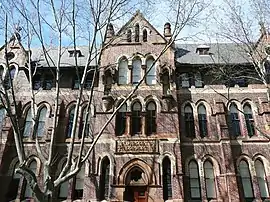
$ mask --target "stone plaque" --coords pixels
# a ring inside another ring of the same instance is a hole
[[[117,140],[116,148],[116,152],[119,153],[157,153],[158,151],[158,142],[157,140],[149,139],[129,139],[125,140]]]

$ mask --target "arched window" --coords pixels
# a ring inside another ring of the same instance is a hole
[[[146,67],[146,72],[148,72],[146,76],[146,84],[151,85],[157,84],[156,83],[156,71],[155,64],[152,68],[153,62],[154,64],[154,60],[151,56],[151,58],[147,59],[146,63],[147,69]],[[150,72],[149,70],[150,68]]]
[[[5,76],[4,85],[6,89],[10,89],[11,88],[11,84],[15,76],[16,70],[17,69],[13,66],[11,66],[9,70],[9,71],[6,72]]]
[[[193,159],[189,164],[189,177],[190,193],[191,199],[201,199],[201,197],[200,182],[199,175],[198,166],[196,162]]]
[[[47,108],[44,106],[39,112],[39,116],[37,126],[37,136],[40,137],[44,135],[45,128],[46,116],[47,112]]]
[[[213,166],[211,162],[209,161],[205,161],[204,166],[204,171],[205,183],[207,199],[212,199],[216,198],[216,195],[215,180]]]
[[[135,58],[132,62],[132,84],[138,84],[141,78],[141,59],[137,57],[138,58]]]
[[[125,103],[119,110],[116,115],[115,132],[117,136],[123,135],[125,133],[126,127],[126,118],[127,106]]]
[[[198,108],[198,113],[199,125],[200,135],[202,138],[207,136],[208,135],[207,122],[207,118],[206,109],[204,105],[202,104],[200,104]]]
[[[139,34],[140,36],[139,24],[136,24],[135,27],[135,42],[139,42]]]
[[[141,112],[142,108],[140,103],[139,102],[135,102],[132,107],[132,112],[131,125],[132,129],[131,134],[133,135],[140,134],[141,132]]]
[[[73,122],[75,110],[75,107],[74,106],[70,109],[68,119],[68,123],[66,133],[66,138],[70,138],[71,137]]]
[[[68,195],[68,193],[69,181],[66,181],[59,186],[58,194],[58,198],[61,199],[67,199]],[[62,164],[62,168],[61,170],[63,169],[66,163],[66,161]]]
[[[101,169],[100,184],[100,200],[106,200],[109,196],[109,185],[110,179],[109,181],[110,175],[109,176],[110,166],[110,162],[108,158],[106,156],[102,161]]]
[[[254,198],[252,184],[249,168],[249,167],[246,161],[242,160],[241,160],[239,165],[239,169],[241,178],[242,186],[245,199],[252,199]]]
[[[25,195],[24,193],[25,198],[30,198],[34,197],[34,194],[31,188],[30,187],[29,183],[25,180],[26,182],[25,191]],[[34,160],[30,163],[29,168],[36,176],[37,165],[37,162]]]
[[[4,108],[0,108],[0,131],[1,131],[4,124],[5,116],[6,114],[6,110]]]
[[[15,173],[15,169],[19,166],[19,162],[17,162],[13,168],[13,173],[11,181],[9,185],[9,189],[8,191],[7,198],[8,200],[6,201],[11,201],[16,199],[18,191],[20,180],[21,176],[19,175],[21,174]]]
[[[84,133],[85,132],[84,138],[85,136],[85,138],[89,137],[90,127],[90,120],[91,114],[89,111],[88,115],[87,120],[86,122],[87,108],[86,106],[82,111],[80,126],[79,131],[78,137],[81,138],[82,138],[84,124],[86,124],[85,129]],[[73,120],[72,118],[72,122],[73,124]],[[74,112],[72,113],[74,114]],[[74,119],[74,115],[73,116]]]
[[[162,165],[163,171],[162,169],[163,177],[163,197],[164,201],[165,201],[172,198],[172,191],[171,174],[171,163],[169,158],[167,157],[165,157],[162,163]]]
[[[265,170],[263,164],[260,160],[256,160],[255,163],[255,167],[256,175],[259,187],[261,198],[264,199],[269,197],[269,193],[267,183],[265,174]]]
[[[78,199],[82,199],[83,197],[84,180],[85,176],[85,166],[83,165],[80,170],[78,174],[76,175],[75,180],[75,185],[74,189],[73,198],[74,200]]]
[[[194,120],[192,107],[190,105],[186,105],[184,109],[185,123],[185,131],[187,136],[193,138],[195,137],[195,133]]]
[[[232,133],[233,133],[232,135],[236,136],[240,136],[241,134],[240,126],[240,122],[238,112],[237,106],[233,103],[232,105],[231,103],[230,110],[230,114],[232,125]]]
[[[149,135],[155,133],[156,133],[156,104],[154,102],[150,102],[147,104],[146,111],[146,134]]]
[[[31,133],[32,127],[32,114],[31,109],[30,107],[27,111],[25,121],[23,135],[25,137],[29,137]]]
[[[170,93],[170,83],[169,74],[168,70],[164,70],[162,74],[162,79],[163,95],[169,95]]]
[[[255,134],[254,121],[252,112],[251,108],[249,104],[245,104],[243,109],[244,109],[245,120],[248,133],[248,134],[250,137],[254,135]]]
[[[132,33],[130,29],[127,31],[127,42],[131,42],[132,41],[131,37],[132,39],[131,35],[132,37]]]
[[[118,84],[120,85],[127,84],[128,82],[127,78],[128,68],[128,60],[126,58],[122,58],[119,63],[118,76]]]
[[[147,30],[145,28],[143,31],[143,42],[147,42]]]

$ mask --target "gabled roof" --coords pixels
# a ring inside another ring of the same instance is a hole
[[[48,49],[47,52],[51,58],[51,60],[49,60],[49,65],[47,63],[45,59],[44,53],[42,49],[43,48],[35,48],[31,49],[32,53],[31,58],[32,61],[37,62],[40,66],[44,67],[48,67],[50,65],[52,67],[57,64],[58,54],[58,48],[56,47],[54,48]],[[74,48],[64,47],[63,47],[61,51],[61,59],[60,66],[63,67],[71,67],[75,66],[75,61],[74,57],[70,57],[70,51],[74,50]],[[82,56],[81,57],[77,57],[78,66],[85,66],[89,52],[89,47],[87,46],[81,46],[76,48],[76,50],[80,50],[82,54]],[[91,63],[90,61],[90,66],[96,66],[97,64],[96,59],[98,59],[98,55],[94,54],[93,55]]]
[[[205,44],[202,46],[198,44],[176,44],[176,48],[175,59],[177,63],[184,64],[204,65],[207,64],[246,64],[251,62],[250,58],[245,50],[245,46],[232,43],[221,43],[219,44]],[[209,54],[205,55],[199,55],[196,51],[198,47],[209,47]]]
[[[122,32],[123,33],[128,27],[129,29],[129,25],[133,23],[132,22],[136,19],[136,17],[142,18],[140,19],[143,20],[151,29],[152,30],[158,34],[164,41],[165,42],[167,41],[165,37],[157,31],[155,27],[150,23],[149,22],[140,11],[141,10],[137,10],[136,12],[127,23],[125,23],[117,33],[116,35],[120,36]]]

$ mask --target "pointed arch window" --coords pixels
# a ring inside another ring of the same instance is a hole
[[[154,102],[150,102],[147,104],[146,111],[146,134],[149,135],[155,133],[156,133],[156,127],[157,129],[156,120],[156,104]]]
[[[195,137],[195,132],[194,119],[192,107],[190,105],[186,105],[184,109],[185,123],[185,131],[187,136],[193,138]]]
[[[206,191],[207,199],[212,199],[216,198],[216,193],[215,182],[214,171],[212,163],[209,161],[205,161],[204,166],[204,173],[205,181]]]
[[[202,138],[207,136],[208,135],[207,122],[207,118],[206,109],[204,105],[202,104],[200,104],[198,108],[198,113],[199,125],[200,135]]]
[[[69,181],[66,181],[62,183],[59,187],[58,194],[58,198],[61,199],[67,199],[68,195]],[[62,167],[61,171],[63,169],[66,163],[66,161],[64,161],[63,165],[62,163]]]
[[[139,42],[139,41],[140,29],[139,31],[140,27],[139,29],[139,24],[136,24],[135,27],[135,42]]]
[[[110,166],[110,162],[108,158],[106,157],[105,157],[102,162],[101,170],[100,183],[100,200],[106,200],[109,196],[109,183],[110,179],[109,181],[110,175],[109,176]]]
[[[141,59],[137,57],[138,58],[135,58],[132,62],[132,84],[138,84],[141,78]]]
[[[254,135],[255,135],[255,131],[254,122],[253,116],[251,108],[249,104],[245,104],[243,110],[244,108],[244,113],[246,125],[248,133],[248,134],[250,137]]]
[[[143,31],[143,42],[147,42],[147,30],[145,28]]]
[[[190,184],[189,182],[190,188],[190,193],[191,199],[201,199],[200,183],[198,167],[197,163],[193,160],[189,163],[189,178]]]
[[[25,137],[29,137],[31,133],[32,127],[32,114],[31,109],[30,107],[27,111],[26,116],[24,127],[23,136]]]
[[[164,201],[165,201],[172,198],[172,190],[171,173],[171,163],[169,158],[167,157],[165,157],[162,163],[163,181],[163,197]]]
[[[118,84],[120,85],[124,85],[128,83],[127,72],[128,74],[128,60],[126,58],[122,58],[119,63],[118,76]]]
[[[139,102],[135,102],[132,106],[132,115],[131,122],[132,120],[131,125],[132,130],[131,133],[133,135],[140,134],[141,132],[141,115],[142,107],[140,103]]]
[[[37,129],[37,137],[40,137],[44,135],[45,130],[45,126],[47,111],[47,109],[44,105],[44,108],[43,106],[39,112],[39,114]]]
[[[6,112],[5,108],[1,107],[3,108],[0,108],[0,131],[1,131],[4,125],[4,123]]]
[[[30,187],[29,183],[25,180],[25,185],[26,183],[25,190],[24,194],[25,198],[32,198],[34,197],[34,193]],[[34,159],[29,165],[29,169],[36,175],[37,165],[37,163]]]
[[[78,199],[82,199],[83,197],[84,180],[85,176],[85,166],[83,165],[78,173],[75,178],[75,183],[73,197],[74,200]]]
[[[132,42],[132,33],[130,29],[127,31],[127,42]]]
[[[89,137],[90,127],[90,120],[91,114],[89,111],[88,116],[89,117],[86,117],[87,113],[87,107],[85,107],[82,111],[81,121],[80,126],[79,133],[78,135],[79,139],[82,138],[84,124],[86,124],[84,133],[85,133],[84,137],[86,138]],[[74,117],[74,111],[73,113],[73,119]],[[72,118],[72,122],[73,124],[73,120]]]
[[[243,192],[245,199],[249,200],[254,198],[254,196],[253,191],[251,178],[250,174],[249,167],[246,161],[242,160],[241,159],[239,166],[240,175],[242,184]]]
[[[170,81],[169,74],[168,70],[164,70],[162,75],[163,95],[169,95],[170,93]]]
[[[147,59],[146,63],[147,69],[146,67],[146,72],[148,72],[146,76],[146,84],[148,85],[152,85],[156,84],[156,70],[155,65],[152,64],[154,64],[154,60],[151,56],[151,58]],[[150,72],[149,70],[150,68]],[[153,65],[153,68],[152,66]]]
[[[239,116],[238,111],[238,110],[237,106],[233,103],[232,105],[231,103],[230,110],[230,114],[232,125],[232,133],[233,133],[232,135],[236,136],[236,137],[241,135],[240,124]]]
[[[265,171],[263,163],[259,160],[256,160],[255,163],[255,168],[257,180],[259,187],[261,198],[264,199],[269,197],[269,192],[266,179]]]
[[[116,115],[115,132],[117,136],[123,135],[125,133],[126,127],[126,118],[127,106],[125,103],[118,111]]]
[[[13,170],[13,172],[12,179],[9,185],[9,190],[7,196],[8,201],[11,201],[16,199],[18,191],[20,180],[21,176],[19,175],[21,174],[15,173],[15,169],[19,166],[19,162],[18,162],[14,165]]]
[[[16,69],[14,66],[10,66],[12,67],[7,71],[5,76],[4,85],[6,89],[10,89],[12,85],[11,85],[14,78],[15,77]]]
[[[70,110],[69,112],[68,121],[67,129],[66,134],[66,138],[71,138],[72,129],[74,116],[75,110],[75,106],[73,106]]]

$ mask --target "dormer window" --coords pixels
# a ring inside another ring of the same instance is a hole
[[[83,56],[80,50],[68,50],[69,54],[69,57],[73,57],[77,56],[78,57],[82,57]]]
[[[206,45],[201,45],[197,47],[196,52],[197,54],[202,55],[209,55],[209,53],[210,47]]]

